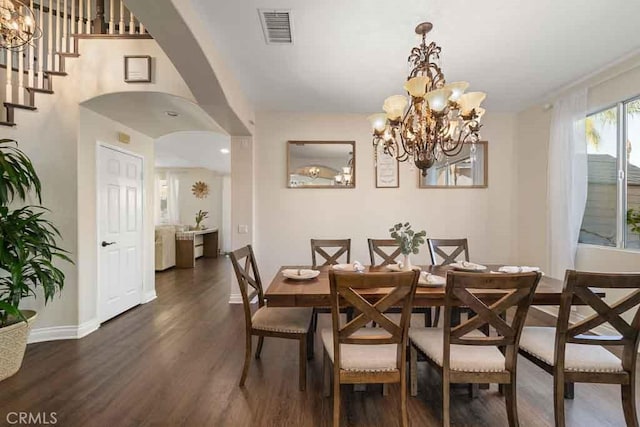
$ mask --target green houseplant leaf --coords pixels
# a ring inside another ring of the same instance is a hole
[[[396,224],[391,228],[389,229],[391,238],[393,238],[398,244],[403,255],[418,254],[420,245],[424,244],[425,242],[426,231],[423,230],[418,232],[412,230],[410,222],[400,223]]]
[[[46,217],[47,210],[40,206],[25,206],[14,208],[10,206],[13,201],[25,201],[30,193],[35,193],[37,200],[41,202],[41,183],[29,158],[17,146],[14,140],[1,139],[0,144],[0,327],[15,321],[26,320],[18,308],[21,300],[27,297],[35,297],[40,289],[47,303],[63,289],[65,277],[63,272],[55,264],[60,261],[72,262],[67,253],[57,245],[57,240],[61,237],[59,231]]]

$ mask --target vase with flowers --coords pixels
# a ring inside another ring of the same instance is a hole
[[[409,222],[405,223],[400,223],[396,224],[391,228],[389,229],[390,235],[399,245],[401,252],[403,255],[403,260],[400,270],[407,271],[413,269],[413,265],[411,263],[410,254],[418,254],[420,245],[425,244],[426,231],[415,232]]]
[[[197,214],[196,213],[195,222],[196,220],[195,230],[199,230],[204,229],[204,227],[202,223],[203,220],[207,218],[209,213],[206,211],[199,210]]]

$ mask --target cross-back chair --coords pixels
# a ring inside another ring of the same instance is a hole
[[[313,270],[320,267],[335,265],[340,262],[340,258],[344,256],[346,263],[350,263],[351,256],[351,239],[311,239],[312,265]],[[317,330],[318,313],[330,313],[330,308],[320,307],[314,309],[313,315],[312,326],[314,332]],[[350,319],[353,312],[349,307],[341,311]],[[320,255],[320,262],[318,262],[316,255]],[[327,252],[330,248],[332,250]]]
[[[561,298],[561,303],[556,327],[524,327],[520,353],[554,376],[554,409],[556,426],[561,427],[565,426],[564,407],[564,398],[567,386],[572,387],[575,382],[620,384],[623,410],[627,426],[638,426],[635,395],[636,365],[640,326],[640,274],[591,273],[568,270],[565,275],[565,286]],[[569,324],[572,304],[579,301],[593,309],[595,313],[591,316],[574,324]],[[594,293],[591,288],[625,290],[632,291],[623,298],[610,305]],[[616,335],[610,336],[592,335],[593,329],[608,323]],[[621,359],[602,346],[611,346],[621,348],[622,355]],[[635,310],[630,322],[620,315],[633,309]]]
[[[317,267],[334,265],[340,263],[339,259],[344,255],[346,256],[346,263],[350,263],[350,248],[351,239],[311,239],[312,261],[312,268],[317,268]],[[319,264],[316,255],[319,255],[323,258]],[[327,252],[327,249],[334,249],[331,253]]]
[[[429,250],[431,265],[448,265],[454,263],[462,256],[464,261],[469,261],[469,253],[468,242],[466,238],[456,239],[434,239],[428,238],[427,243]],[[436,307],[434,310],[434,322],[437,327],[440,317],[440,307]],[[455,312],[456,317],[459,316],[461,309],[456,307]]]
[[[469,261],[469,255],[468,242],[466,238],[461,239],[427,239],[427,242],[430,254],[431,262],[434,265],[446,265],[454,263],[458,260],[461,255],[463,256],[465,261]]]
[[[396,273],[358,273],[329,271],[331,295],[332,329],[323,329],[322,334],[324,349],[324,384],[325,396],[330,396],[330,382],[333,381],[333,426],[338,427],[340,423],[340,384],[399,383],[401,392],[400,407],[402,426],[408,426],[406,402],[407,395],[406,378],[406,355],[407,331],[409,326],[412,304],[419,276],[419,271]],[[359,294],[369,288],[389,288],[389,293],[375,303],[370,303]],[[340,306],[346,303],[354,306],[360,313],[344,325],[339,314]],[[399,322],[394,321],[385,314],[388,308],[399,305],[403,307]],[[376,322],[381,328],[364,328],[371,321]]]
[[[368,243],[371,265],[374,266],[384,266],[398,263],[398,259],[402,253],[401,254],[401,249],[398,243],[395,239],[373,239],[369,238]],[[376,262],[376,255],[381,259],[380,263]]]
[[[248,245],[230,253],[231,259],[242,296],[246,329],[246,344],[244,365],[239,385],[244,386],[250,365],[252,346],[252,337],[257,335],[258,341],[255,358],[259,360],[265,337],[272,337],[299,340],[299,387],[302,392],[306,386],[306,364],[307,356],[313,356],[313,336],[310,329],[312,314],[312,308],[275,308],[266,306],[262,284],[252,247]],[[251,301],[257,297],[258,310],[252,314]]]
[[[398,259],[402,254],[401,249],[398,243],[395,239],[373,239],[369,238],[368,243],[371,265],[374,266],[385,266],[398,263]],[[424,321],[426,327],[432,326],[431,307],[413,307],[413,313],[418,314],[424,314]],[[398,307],[393,307],[387,312],[394,313],[399,313],[401,309]],[[375,261],[380,258],[380,263]]]
[[[429,363],[439,371],[442,377],[443,426],[450,426],[450,383],[473,383],[477,384],[492,383],[503,384],[509,426],[518,426],[516,384],[518,345],[525,318],[541,276],[539,272],[516,274],[487,274],[456,272],[447,273],[444,315],[444,328],[413,328],[409,329],[411,393],[417,396],[417,358],[419,353],[423,355]],[[477,315],[455,326],[451,326],[452,308],[461,304],[470,307]],[[496,297],[491,301],[482,301],[474,295],[472,289],[496,291]],[[488,336],[477,330],[487,325],[496,329],[498,336]],[[503,316],[509,308],[515,308],[515,313],[510,323]]]

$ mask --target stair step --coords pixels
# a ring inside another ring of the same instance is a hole
[[[29,87],[25,87],[26,90],[30,92],[38,93],[53,94],[54,92],[55,91],[47,89],[41,88]]]
[[[4,102],[4,106],[8,108],[17,108],[21,109],[30,110],[32,111],[37,109],[37,107],[29,105],[20,104],[7,102]]]
[[[62,71],[44,71],[44,75],[46,76],[47,75],[66,76],[67,76],[67,73]]]
[[[0,126],[6,126],[11,127],[16,126],[16,123],[10,122],[0,121]]]

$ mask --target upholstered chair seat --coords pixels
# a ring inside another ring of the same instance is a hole
[[[579,372],[623,372],[622,362],[619,358],[601,346],[587,345],[567,343],[565,351],[565,370]],[[556,328],[552,327],[525,327],[523,330],[520,343],[520,349],[554,367],[555,351],[555,342]]]
[[[393,371],[397,370],[397,344],[371,345],[341,344],[340,350],[341,354],[341,363],[340,368],[347,371],[368,372],[378,372]],[[335,363],[334,356],[334,352],[333,333],[331,329],[322,329],[321,335],[324,346],[332,363]],[[364,328],[354,332],[353,337],[371,337],[390,336],[384,329],[378,328]]]
[[[501,372],[505,371],[505,357],[496,346],[482,346],[472,347],[465,345],[450,345],[450,368],[452,371],[471,372]],[[443,366],[443,349],[444,345],[443,328],[412,328],[409,329],[409,338],[413,344],[421,350],[424,355],[440,366]],[[481,332],[476,330],[471,332],[464,337],[466,338],[486,336]]]
[[[278,332],[291,333],[307,333],[313,312],[313,308],[284,308],[263,306],[255,312],[252,318],[252,325],[254,329]]]

